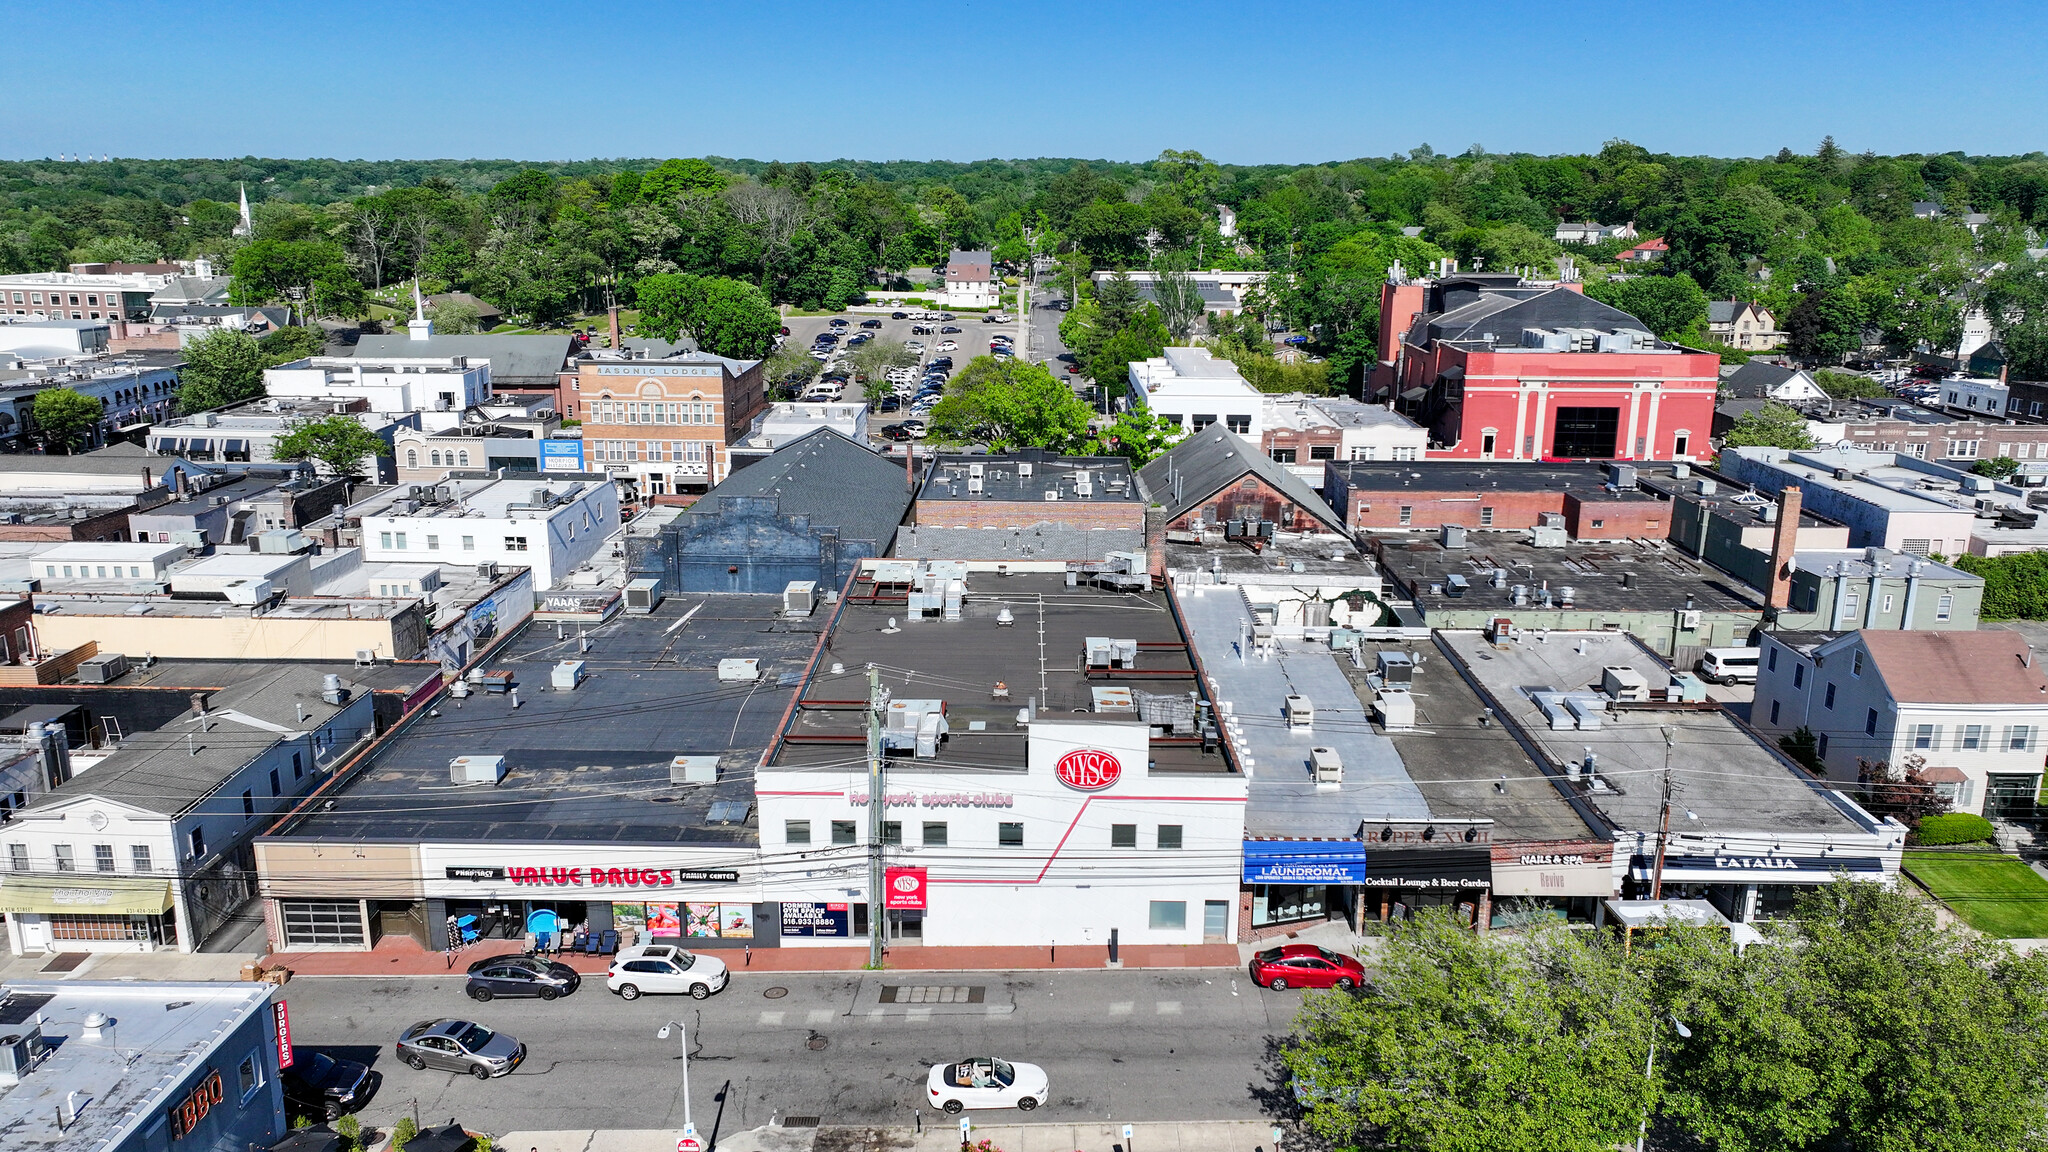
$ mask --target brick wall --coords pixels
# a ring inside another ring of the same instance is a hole
[[[1671,505],[1657,499],[1607,499],[1570,492],[1564,497],[1564,513],[1569,534],[1574,540],[1615,540],[1645,538],[1662,540],[1668,537],[1671,524]]]
[[[1563,513],[1566,493],[1560,490],[1528,491],[1486,490],[1431,491],[1418,489],[1372,490],[1353,488],[1349,493],[1349,526],[1354,530],[1418,529],[1431,531],[1444,524],[1456,524],[1475,529],[1525,529],[1535,525],[1541,512]],[[1490,518],[1483,510],[1492,509]]]
[[[1199,519],[1212,526],[1231,519],[1262,519],[1274,521],[1284,531],[1322,531],[1326,530],[1314,516],[1300,510],[1292,499],[1257,476],[1248,475],[1236,481],[1168,523],[1166,527],[1172,530],[1185,530],[1191,521]]]
[[[1883,420],[1844,425],[1843,439],[1856,447],[1889,452],[1899,452],[1929,460],[1969,462],[2003,455],[2022,460],[2048,460],[2048,424],[2013,424],[1972,421],[1933,425]]]
[[[1079,500],[1027,501],[919,500],[913,505],[912,524],[928,527],[983,528],[1025,528],[1041,522],[1051,522],[1082,529],[1143,530],[1145,519],[1145,505],[1139,501],[1092,502]]]

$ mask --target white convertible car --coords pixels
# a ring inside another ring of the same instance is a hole
[[[1033,1064],[1009,1062],[991,1057],[969,1057],[955,1063],[935,1065],[929,1071],[927,1081],[929,1101],[949,1114],[957,1114],[965,1109],[1015,1108],[1028,1111],[1045,1102],[1049,1094],[1049,1082],[1045,1070]]]

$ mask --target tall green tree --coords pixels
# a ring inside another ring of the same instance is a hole
[[[226,406],[264,395],[263,372],[268,360],[258,341],[247,333],[228,329],[215,329],[194,340],[184,348],[185,365],[179,376],[178,404],[181,412],[190,413]]]
[[[260,338],[258,342],[269,367],[278,366],[295,360],[325,354],[326,334],[321,327],[309,325],[283,327]]]
[[[1087,442],[1091,411],[1065,382],[1056,379],[1041,366],[993,356],[980,356],[969,362],[954,381],[947,394],[933,409],[929,420],[933,436],[944,440],[985,442],[994,452],[1032,446],[1062,452],[1074,450]]]
[[[368,297],[349,267],[341,245],[318,239],[292,240],[259,239],[240,249],[233,258],[231,297],[237,304],[249,305],[288,302],[309,314],[348,317],[362,315]]]
[[[1791,406],[1772,402],[1765,404],[1762,408],[1743,413],[1723,437],[1725,447],[1774,447],[1795,450],[1814,448],[1817,444],[1807,428],[1806,418]]]
[[[1174,344],[1184,346],[1205,313],[1206,303],[1194,278],[1178,261],[1160,269],[1153,286],[1153,293],[1161,318]]]
[[[298,424],[276,441],[273,451],[276,458],[286,460],[314,460],[325,466],[329,473],[339,476],[360,476],[365,474],[365,463],[374,463],[375,457],[391,455],[391,446],[351,415],[334,415],[322,419]]]
[[[69,388],[51,388],[37,394],[32,407],[37,436],[49,453],[70,454],[87,441],[104,414],[101,402]]]
[[[664,273],[643,279],[636,288],[640,307],[639,332],[671,342],[686,331],[707,352],[739,359],[762,359],[771,351],[781,319],[762,291],[754,285],[724,277],[701,277]]]
[[[1635,316],[1654,334],[1665,340],[1682,343],[1704,341],[1709,302],[1706,294],[1690,276],[1681,273],[1667,276],[1645,275],[1586,284],[1586,295]]]

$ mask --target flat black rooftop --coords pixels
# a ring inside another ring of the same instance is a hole
[[[941,455],[936,459],[918,493],[918,500],[1015,501],[1052,503],[1046,493],[1057,492],[1059,501],[1081,501],[1085,503],[1144,503],[1128,458],[1063,456],[1040,450],[1026,450],[1004,455]],[[1078,478],[1085,473],[1090,481],[1089,496],[1083,497],[1077,491]],[[980,467],[981,491],[973,491],[972,472]]]
[[[1624,544],[1574,544],[1559,548],[1537,547],[1525,542],[1526,532],[1468,532],[1466,548],[1445,550],[1437,539],[1390,536],[1371,537],[1367,542],[1379,559],[1382,572],[1392,579],[1425,611],[1512,607],[1512,589],[1519,584],[1530,590],[1526,607],[1541,607],[1541,592],[1547,585],[1556,608],[1559,588],[1573,588],[1575,610],[1644,611],[1680,609],[1690,597],[1694,608],[1709,612],[1762,612],[1759,595],[1717,568],[1697,563],[1670,546],[1647,548]],[[1447,596],[1447,576],[1463,575],[1470,586],[1463,597]],[[1504,587],[1491,587],[1494,571],[1505,568]]]
[[[1608,465],[1595,463],[1523,463],[1488,461],[1431,460],[1427,461],[1331,461],[1326,467],[1345,478],[1350,488],[1362,490],[1468,491],[1485,490],[1530,491],[1554,490],[1597,491],[1610,480]]]
[[[670,597],[650,616],[623,615],[588,631],[590,651],[580,654],[578,627],[531,623],[486,668],[512,672],[521,706],[514,711],[507,695],[477,692],[464,701],[443,698],[438,712],[408,728],[332,797],[332,808],[320,801],[284,833],[287,838],[448,842],[476,841],[754,844],[754,769],[795,692],[778,678],[803,671],[825,616],[784,620],[780,595],[690,594]],[[463,755],[504,755],[509,773],[497,786],[451,784],[448,761]],[[715,785],[670,783],[671,761],[678,755],[718,756],[720,779]],[[761,678],[753,683],[719,681],[720,658],[756,658]],[[549,686],[557,662],[584,659],[588,678],[571,692]],[[738,822],[709,824],[710,807],[721,800],[745,806]]]
[[[1428,644],[1405,649],[1425,657],[1413,673],[1416,730],[1383,732],[1395,745],[1407,775],[1424,797],[1433,816],[1493,820],[1492,840],[1497,843],[1608,838],[1591,827],[1497,718],[1481,723],[1487,707],[1448,659]],[[1368,649],[1368,668],[1354,667],[1349,660],[1337,661],[1367,706],[1374,696],[1366,680],[1377,649]],[[1404,650],[1390,644],[1385,651]]]
[[[1185,640],[1161,592],[1127,593],[1083,585],[1068,587],[1063,574],[1033,573],[1001,577],[988,572],[970,575],[959,621],[928,618],[910,622],[902,599],[870,604],[848,597],[804,697],[806,702],[863,701],[868,697],[867,663],[881,669],[883,684],[895,699],[944,699],[951,734],[935,759],[892,758],[890,772],[929,770],[1025,771],[1026,739],[1016,714],[1035,696],[1041,717],[1069,719],[1094,710],[1093,688],[1108,687],[1183,697],[1199,688]],[[798,707],[773,765],[785,768],[836,768],[864,761],[864,713],[860,707]],[[1090,680],[1081,669],[1088,637],[1127,639],[1163,647],[1140,649],[1136,668],[1162,675]],[[1154,742],[1154,771],[1229,772],[1221,754]],[[997,681],[1008,686],[1008,700],[992,698]],[[997,616],[1007,608],[1015,624],[1000,627]]]

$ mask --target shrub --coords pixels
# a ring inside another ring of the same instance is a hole
[[[399,1118],[394,1127],[390,1146],[391,1152],[403,1152],[405,1145],[418,1135],[418,1127],[410,1116]]]
[[[362,1136],[360,1122],[354,1114],[345,1114],[334,1125],[335,1132],[341,1137],[343,1150],[354,1150],[362,1147]]]
[[[1922,846],[1956,845],[1993,840],[1994,834],[1993,825],[1984,817],[1966,813],[1951,813],[1926,817],[1917,824],[1910,838],[1913,843]]]

